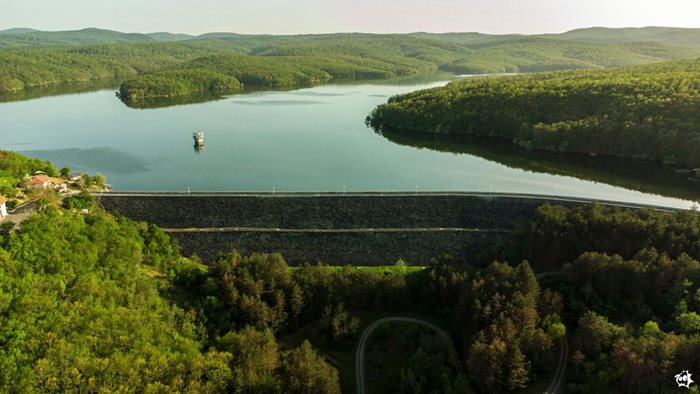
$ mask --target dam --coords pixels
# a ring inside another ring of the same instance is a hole
[[[446,254],[456,257],[468,258],[477,254],[499,237],[506,237],[517,224],[531,217],[539,206],[549,203],[569,206],[595,203],[638,209],[647,207],[667,210],[671,209],[642,205],[554,196],[455,192],[326,193],[119,193],[96,193],[97,200],[107,211],[136,220],[156,224],[178,241],[184,255],[196,255],[206,262],[234,249],[245,255],[255,252],[280,252],[291,265],[321,262],[332,265],[390,265],[401,259],[410,265],[424,265],[432,258]]]

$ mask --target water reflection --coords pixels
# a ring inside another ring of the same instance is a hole
[[[152,109],[163,108],[181,105],[194,104],[220,100],[225,98],[224,93],[214,92],[202,92],[186,96],[164,97],[151,98],[143,100],[131,100],[124,98],[119,98],[127,107],[135,109]]]
[[[30,87],[20,91],[16,92],[0,93],[0,103],[5,102],[22,101],[44,97],[78,93],[86,93],[106,89],[117,89],[121,83],[117,80],[113,79],[105,79],[96,81],[69,83],[35,87]]]
[[[219,100],[235,95],[256,93],[273,91],[278,92],[286,92],[316,86],[311,84],[303,84],[288,86],[246,86],[242,92],[200,92],[185,96],[167,97],[161,97],[133,100],[125,98],[119,98],[126,106],[136,109],[150,109],[163,108],[181,105],[202,103]],[[439,72],[413,75],[382,80],[350,79],[333,80],[332,84],[337,86],[360,85],[370,83],[377,85],[410,86],[417,86],[432,82],[455,79],[461,77],[450,73]],[[278,101],[253,102],[245,101],[233,101],[237,104],[248,105],[311,105],[324,103],[323,101],[313,100],[282,100]],[[334,97],[352,94],[362,94],[362,92],[328,93],[321,92],[300,91],[293,94],[299,96]],[[370,97],[377,97],[386,98],[390,95],[370,95]]]
[[[62,149],[34,150],[20,150],[20,153],[33,157],[51,161],[76,170],[84,170],[98,168],[109,169],[106,172],[123,175],[131,175],[145,172],[149,170],[148,163],[142,157],[109,147],[97,147],[99,148],[78,149],[74,148]]]
[[[553,194],[689,208],[691,199],[697,200],[699,185],[689,184],[685,176],[674,174],[664,167],[638,161],[610,160],[578,155],[563,156],[519,151],[507,141],[483,144],[438,136],[413,136],[385,133],[388,140],[368,131],[362,121],[371,110],[386,100],[375,95],[388,96],[441,85],[447,81],[436,81],[420,85],[328,85],[288,92],[269,92],[234,96],[204,104],[138,111],[121,104],[111,90],[0,105],[0,139],[3,149],[23,151],[74,170],[105,174],[116,191],[184,191],[189,186],[198,191],[270,191],[273,185],[280,191],[341,191],[345,185],[348,191],[416,190],[425,191],[473,191]],[[192,132],[201,128],[205,131],[207,143],[213,145],[205,152],[193,151]],[[237,105],[238,100],[260,102],[256,105]],[[323,102],[297,105],[296,100]],[[264,105],[265,101],[276,101],[278,105]]]
[[[568,176],[586,180],[663,196],[695,201],[700,200],[700,183],[686,174],[677,173],[672,167],[647,161],[623,158],[571,153],[556,153],[524,150],[512,144],[507,140],[484,137],[468,136],[455,136],[391,130],[384,130],[376,132],[395,144],[459,155],[462,154],[474,156],[498,163],[508,167],[538,173]]]

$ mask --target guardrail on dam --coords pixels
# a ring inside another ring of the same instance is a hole
[[[157,224],[178,241],[185,255],[196,254],[206,261],[234,249],[245,255],[254,252],[281,252],[290,264],[314,263],[320,261],[334,265],[388,265],[402,258],[409,264],[424,264],[432,258],[445,253],[455,256],[469,257],[483,249],[495,237],[504,235],[519,221],[532,215],[537,207],[546,203],[567,205],[592,204],[594,200],[563,197],[514,194],[421,192],[417,193],[100,193],[95,195],[104,208],[132,219]],[[598,203],[636,208],[645,206],[610,202]]]

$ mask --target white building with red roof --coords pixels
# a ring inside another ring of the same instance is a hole
[[[44,175],[35,176],[24,182],[25,189],[28,190],[47,189],[51,187],[51,182],[49,177]]]

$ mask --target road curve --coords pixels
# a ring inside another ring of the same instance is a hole
[[[398,321],[415,323],[429,328],[438,333],[448,345],[450,352],[450,356],[460,372],[463,372],[459,356],[456,350],[449,334],[439,327],[426,321],[410,317],[400,316],[393,316],[378,319],[371,323],[363,332],[359,341],[356,353],[356,376],[357,394],[365,394],[364,362],[365,348],[366,342],[378,325],[384,322]],[[568,356],[568,343],[565,334],[562,338],[559,359],[555,374],[546,391],[546,394],[557,394],[563,381],[566,363]],[[541,272],[535,276],[537,280],[547,277],[558,275],[558,271]]]
[[[8,212],[8,215],[0,220],[0,222],[7,220],[8,222],[12,222],[15,226],[19,226],[20,224],[37,210],[37,205],[35,201],[30,202],[22,205]]]
[[[549,385],[545,393],[548,394],[555,394],[558,392],[563,381],[565,370],[566,363],[568,356],[568,343],[565,334],[562,338],[560,352],[559,360],[556,371],[554,377],[552,381]]]
[[[372,323],[364,330],[360,339],[356,353],[356,374],[357,394],[365,394],[364,369],[364,364],[365,346],[368,339],[372,333],[381,323],[394,321],[415,323],[431,329],[437,333],[445,342],[448,346],[453,363],[458,369],[461,374],[462,368],[459,356],[455,348],[450,335],[439,327],[433,324],[423,320],[415,318],[402,316],[394,316],[390,317],[386,317],[376,320]]]
[[[559,359],[555,374],[546,391],[545,394],[556,394],[559,390],[564,377],[566,363],[568,356],[568,344],[566,336],[565,334],[562,338]],[[549,271],[536,274],[535,276],[537,280],[558,275],[562,272],[559,271]]]

